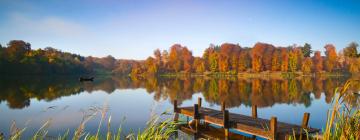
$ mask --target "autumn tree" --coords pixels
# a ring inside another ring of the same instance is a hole
[[[131,60],[119,59],[121,60],[117,60],[116,65],[113,71],[111,71],[115,74],[124,75],[130,74],[134,63],[136,62],[135,60]],[[92,56],[90,60],[88,56],[85,61],[90,65],[93,65],[93,63],[92,61],[91,63]],[[89,66],[90,68],[94,66]],[[91,62],[88,62],[86,61],[90,61]]]
[[[263,55],[262,61],[263,63],[263,67],[265,71],[268,70],[270,71],[272,67],[272,61],[273,53],[275,49],[275,47],[273,45],[269,44],[263,44],[265,45],[265,49]]]
[[[206,71],[207,70],[211,70],[209,71],[214,72],[218,71],[218,61],[219,53],[218,53],[220,49],[218,48],[221,48],[212,44],[210,44],[210,46],[205,50],[203,54],[203,58],[205,62]]]
[[[154,52],[155,61],[158,66],[161,66],[162,64],[161,60],[162,56],[161,55],[161,51],[158,49],[157,48]]]
[[[312,65],[312,60],[308,57],[306,57],[303,61],[301,69],[302,71],[303,72],[307,74],[311,73]]]
[[[272,59],[271,67],[271,71],[277,71],[281,70],[281,51],[278,49],[276,49],[273,54]]]
[[[288,61],[289,57],[288,52],[286,48],[281,48],[281,70],[282,72],[286,72],[288,71],[289,59]]]
[[[297,59],[298,59],[296,54],[295,51],[293,51],[293,50],[289,52],[289,68],[291,72],[295,72],[297,69]]]
[[[193,59],[192,52],[187,49],[187,47],[183,47],[182,50],[182,57],[184,66],[183,67],[185,72],[191,72],[192,68]]]
[[[180,72],[181,69],[182,71],[183,65],[183,59],[181,58],[182,54],[182,46],[180,44],[176,44],[174,45],[170,48],[169,61],[169,65],[172,70],[176,72]]]
[[[230,64],[231,62],[231,67],[230,69],[235,72],[237,72],[238,65],[239,61],[238,63],[239,60],[238,57],[239,59],[239,54],[242,49],[240,45],[238,44],[234,45],[233,45],[231,53]]]
[[[116,60],[113,56],[109,55],[106,57],[102,58],[99,60],[99,64],[101,64],[105,69],[110,70],[114,69],[115,64]]]
[[[211,53],[209,57],[209,68],[211,72],[215,72],[218,71],[218,53],[214,52],[216,53]]]
[[[195,57],[194,59],[193,68],[196,73],[201,73],[205,72],[205,63],[203,59],[199,57]]]
[[[253,47],[251,51],[252,65],[252,70],[255,72],[259,72],[263,70],[263,62],[262,60],[264,52],[265,51],[267,46],[268,46],[268,44],[262,43],[256,43],[254,47]]]
[[[13,40],[9,42],[6,51],[7,56],[9,61],[18,61],[22,59],[25,55],[25,54],[31,50],[31,44],[21,40]]]
[[[350,58],[349,63],[349,69],[348,67],[349,72],[354,74],[360,72],[360,58]]]
[[[312,59],[313,63],[313,66],[314,72],[321,72],[323,69],[323,61],[320,51],[315,51],[315,53]]]
[[[135,76],[143,73],[143,71],[140,64],[138,63],[134,63],[132,67],[131,74],[131,75]]]
[[[337,55],[336,51],[335,46],[331,44],[327,44],[324,48],[326,49],[325,53],[326,55],[326,59],[324,65],[325,63],[325,67],[328,72],[331,72],[336,68],[337,64]]]
[[[152,58],[153,57],[148,57],[145,62],[145,65],[147,70],[147,74],[152,75],[153,75],[157,74],[158,70],[157,64],[156,63],[156,59]]]
[[[234,57],[237,57],[237,53],[235,53],[239,51],[239,47],[234,44],[225,43],[220,46],[220,51],[218,61],[219,67],[219,71],[222,72],[226,72],[230,70],[230,65],[231,67],[230,60],[233,59],[235,60],[231,63],[237,64],[237,59],[232,58],[234,54]]]
[[[162,53],[161,57],[162,67],[160,67],[165,69],[170,67],[168,65],[169,59],[169,54],[167,50],[163,50]]]
[[[245,49],[241,50],[241,51],[239,55],[238,67],[238,71],[243,72],[250,68],[251,63],[251,59],[249,55],[249,49]]]

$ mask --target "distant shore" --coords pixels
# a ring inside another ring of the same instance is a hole
[[[317,73],[311,73],[307,74],[300,72],[262,72],[258,73],[244,72],[238,73],[222,72],[218,72],[210,73],[212,72],[200,73],[185,73],[181,72],[179,73],[169,73],[159,74],[160,77],[184,77],[188,76],[195,77],[229,77],[248,78],[265,78],[263,77],[272,78],[287,78],[306,77],[350,77],[353,75],[349,73],[340,72],[332,73],[327,72]]]

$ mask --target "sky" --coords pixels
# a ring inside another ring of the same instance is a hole
[[[186,46],[191,50],[195,56],[201,56],[203,52],[210,44],[237,43],[244,47],[251,47],[258,42],[270,43],[276,46],[286,46],[295,44],[302,45],[306,42],[311,44],[314,50],[324,51],[323,45],[330,43],[334,44],[339,51],[353,41],[360,43],[360,0],[354,0],[231,0],[108,0],[0,0],[0,44],[5,45],[11,40],[23,40],[32,44],[32,48],[36,49],[50,46],[68,52],[89,56],[103,57],[111,55],[119,59],[144,59],[153,54],[154,50],[158,48],[162,50],[167,49],[176,43]]]

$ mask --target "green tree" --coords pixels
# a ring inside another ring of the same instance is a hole
[[[357,57],[358,57],[358,53],[357,49],[359,45],[355,42],[351,42],[345,49],[344,47],[343,53],[344,51],[344,56],[352,58]]]
[[[305,43],[303,47],[301,49],[302,53],[304,57],[310,57],[311,53],[313,53],[313,51],[311,49],[311,45],[307,43]]]

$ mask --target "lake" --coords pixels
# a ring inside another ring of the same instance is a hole
[[[14,120],[18,128],[26,128],[24,135],[28,136],[38,130],[48,119],[50,123],[48,127],[49,135],[55,137],[69,129],[71,133],[78,127],[84,116],[90,112],[92,108],[99,107],[104,107],[108,108],[107,116],[111,116],[112,127],[115,132],[121,123],[125,132],[133,131],[137,132],[139,128],[143,128],[146,124],[152,114],[159,114],[167,110],[169,111],[173,108],[172,101],[176,99],[180,106],[193,106],[197,101],[198,96],[203,98],[203,106],[216,109],[220,109],[221,104],[224,100],[230,112],[251,115],[251,105],[258,105],[258,117],[268,119],[272,116],[278,117],[278,121],[286,122],[296,124],[301,124],[303,113],[308,112],[311,114],[309,123],[310,127],[321,128],[325,127],[326,114],[331,105],[335,88],[344,84],[348,78],[338,77],[319,78],[308,77],[289,79],[276,79],[272,78],[250,79],[244,79],[232,77],[218,78],[193,77],[191,78],[158,78],[150,77],[146,78],[124,77],[96,77],[94,82],[79,82],[77,76],[32,76],[14,77],[2,76],[0,80],[0,131],[6,135],[10,134],[10,127]],[[85,131],[96,133],[100,119],[99,114],[87,123]],[[360,88],[360,83],[355,83],[350,88],[350,92],[357,92]],[[356,99],[348,99],[344,100],[349,103],[355,104]],[[106,131],[106,124],[103,125],[101,131]]]

